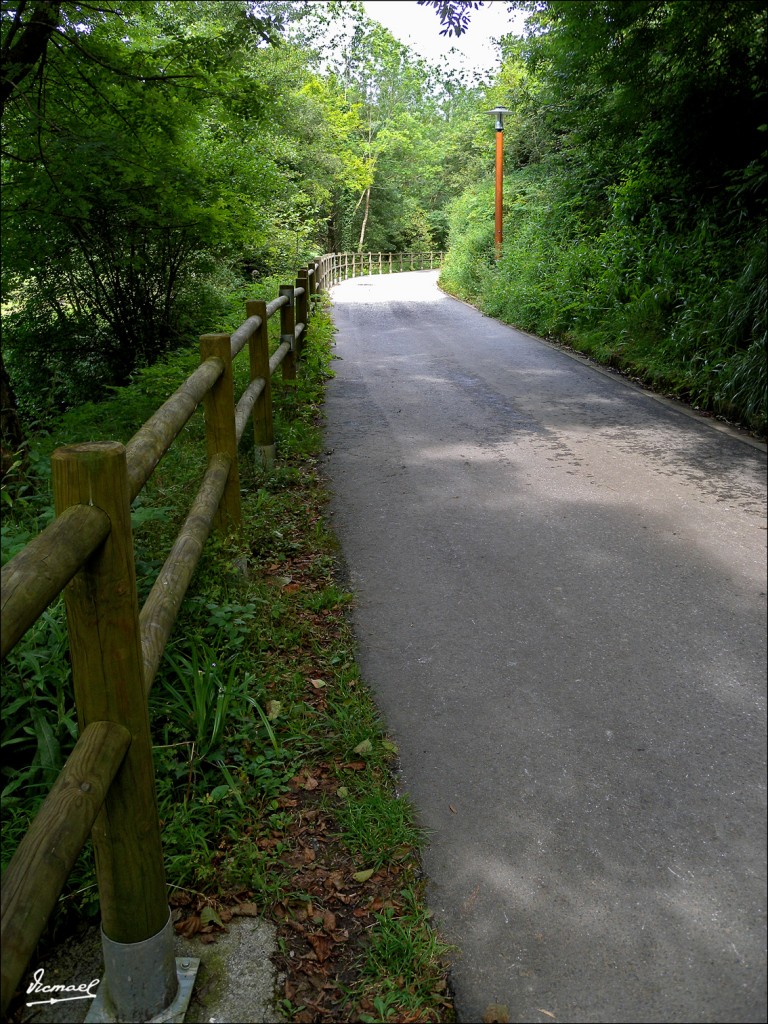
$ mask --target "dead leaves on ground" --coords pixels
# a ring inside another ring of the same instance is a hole
[[[227,931],[226,927],[234,917],[259,917],[260,913],[258,906],[252,902],[233,902],[226,904],[219,901],[209,901],[203,896],[194,896],[180,891],[171,897],[172,919],[176,932],[187,939],[197,938],[204,943],[215,942],[217,935]]]
[[[344,1024],[376,1014],[374,986],[356,1001],[349,998],[350,990],[361,990],[361,967],[377,914],[389,910],[397,915],[403,892],[421,874],[414,850],[393,851],[388,865],[377,869],[371,864],[356,862],[338,837],[339,828],[333,816],[333,804],[348,799],[352,784],[342,785],[344,774],[370,771],[371,740],[362,740],[343,763],[308,763],[289,781],[289,789],[275,800],[285,823],[279,830],[255,827],[239,838],[263,851],[266,864],[279,863],[279,868],[290,873],[290,891],[301,895],[270,906],[255,903],[258,894],[247,890],[216,900],[178,891],[171,901],[176,932],[204,943],[216,942],[238,916],[262,916],[277,926],[280,951],[273,960],[284,979],[282,997],[290,1003],[289,1018],[297,1024]],[[320,588],[310,558],[301,555],[264,566],[267,578],[305,631],[293,651],[292,679],[299,673],[304,681],[299,699],[316,714],[325,714],[332,685],[314,651],[315,637],[347,636],[343,603],[314,611],[301,606],[295,595]],[[446,977],[435,985],[435,1007],[409,1011],[390,1018],[406,1024],[429,1024],[453,1015]],[[288,712],[287,699],[277,687],[269,689],[264,713],[278,724]],[[381,740],[382,749],[394,756],[398,750],[390,740]],[[355,687],[354,677],[345,685]]]
[[[348,999],[348,991],[359,983],[362,957],[377,913],[399,908],[402,892],[419,868],[413,850],[401,850],[401,857],[378,869],[355,862],[337,838],[338,828],[331,811],[319,805],[321,797],[335,794],[339,777],[325,764],[304,769],[290,781],[290,790],[279,802],[291,814],[292,822],[280,835],[263,835],[254,841],[268,852],[272,843],[282,845],[281,863],[293,870],[291,889],[302,896],[260,909],[249,890],[215,901],[179,891],[172,899],[174,923],[177,933],[204,943],[215,942],[236,916],[263,916],[277,926],[281,951],[274,959],[277,970],[284,978],[282,996],[291,1004],[291,1020],[299,1024],[339,1024],[360,1020],[362,1016],[376,1011],[364,996],[357,1005]],[[392,1018],[422,1024],[439,1021],[436,1010],[423,1010],[420,1015]],[[446,1008],[451,1006],[445,979],[438,995]]]

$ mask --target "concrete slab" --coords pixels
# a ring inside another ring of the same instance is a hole
[[[263,920],[243,917],[233,919],[227,926],[227,932],[219,934],[215,942],[206,945],[195,939],[176,938],[175,951],[177,957],[198,957],[201,962],[185,1024],[277,1024],[287,1019],[275,1009],[275,994],[282,980],[273,967],[271,958],[276,950],[275,928]],[[79,941],[67,944],[44,962],[32,965],[24,979],[25,990],[37,973],[42,968],[41,985],[86,985],[104,974],[99,929],[94,927]],[[82,1024],[91,1005],[91,999],[72,999],[51,1004],[40,1003],[46,994],[39,992],[25,996],[25,1005],[19,1020],[45,1024]],[[91,989],[95,994],[99,987],[94,985]]]

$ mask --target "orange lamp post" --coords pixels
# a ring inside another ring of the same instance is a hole
[[[508,108],[496,107],[489,111],[496,119],[496,155],[495,178],[495,252],[497,261],[501,256],[503,236],[503,115],[512,111]]]

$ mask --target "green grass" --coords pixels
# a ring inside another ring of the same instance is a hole
[[[446,952],[429,923],[429,915],[417,890],[409,889],[402,892],[403,910],[399,914],[389,908],[376,915],[376,927],[372,934],[370,946],[366,952],[363,968],[363,974],[371,980],[368,1000],[372,1005],[372,1011],[361,1013],[360,1021],[375,1022],[392,1020],[396,1014],[417,1014],[424,1002],[442,990],[443,978],[439,966]]]
[[[157,793],[171,903],[185,913],[245,897],[277,921],[323,896],[312,892],[295,859],[304,846],[305,816],[321,816],[331,870],[373,875],[355,887],[362,917],[350,916],[346,927],[358,937],[339,946],[338,987],[327,1019],[369,1019],[451,1020],[445,981],[445,952],[429,923],[420,888],[419,852],[424,841],[407,801],[396,794],[392,771],[395,749],[359,673],[347,612],[352,598],[338,580],[338,545],[326,522],[327,492],[318,466],[322,449],[322,404],[334,333],[326,312],[315,316],[298,383],[273,382],[278,460],[270,474],[258,469],[246,438],[240,448],[243,531],[226,539],[213,537],[206,545],[150,694]],[[5,865],[77,736],[61,600],[48,611],[6,660],[3,694],[3,856]],[[51,518],[47,457],[57,444],[92,438],[127,439],[195,366],[196,355],[182,352],[140,375],[106,403],[76,409],[35,445],[25,476],[8,489],[2,554],[6,560]],[[133,519],[140,601],[147,593],[185,515],[204,461],[203,428],[199,412],[188,424],[134,506]],[[73,872],[45,942],[57,942],[77,923],[96,917],[98,906],[91,852],[86,849]],[[298,1021],[307,1011],[298,990],[291,1012]],[[239,394],[248,368],[243,357],[236,363]]]

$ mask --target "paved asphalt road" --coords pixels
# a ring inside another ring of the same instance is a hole
[[[432,906],[443,934],[460,947],[454,974],[459,1019],[478,1022],[490,1003],[506,1004],[512,1022],[765,1022],[765,912],[766,458],[762,449],[439,293],[434,272],[354,279],[332,289],[338,357],[327,400],[328,473],[334,494],[333,519],[351,576],[362,669],[400,750],[403,786],[431,835],[425,858]]]

